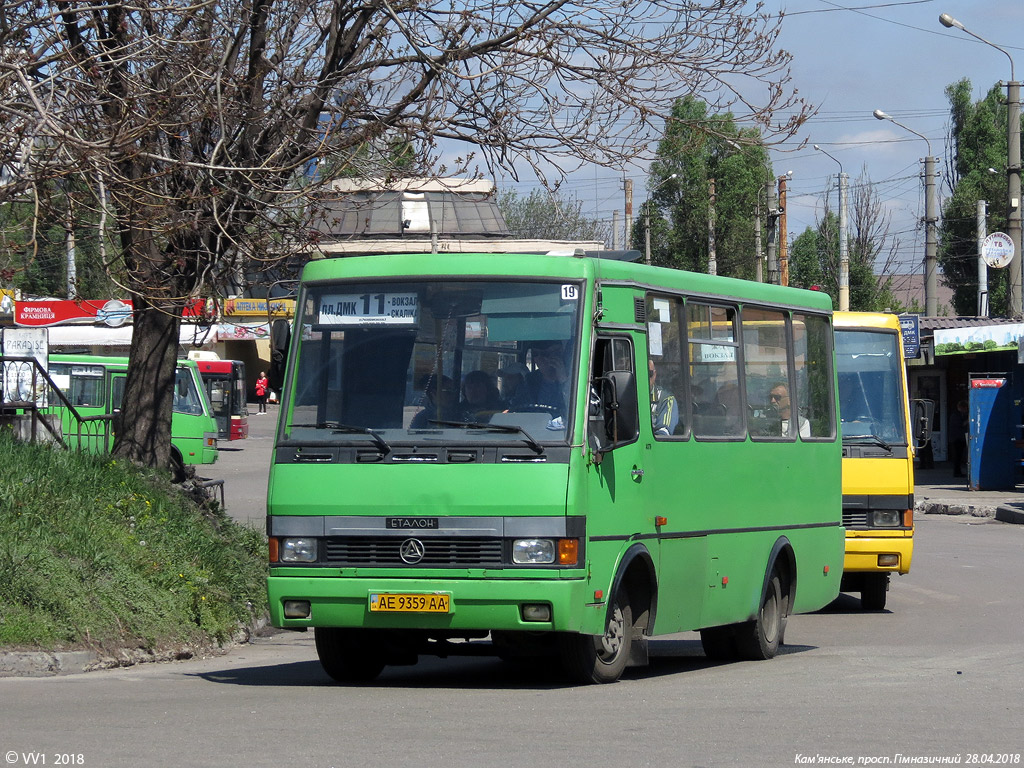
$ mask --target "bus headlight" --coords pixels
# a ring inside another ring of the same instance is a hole
[[[316,562],[317,558],[317,540],[314,538],[283,538],[280,542],[279,553],[281,562],[290,562],[307,563]]]
[[[512,550],[512,561],[517,564],[551,564],[555,562],[555,544],[553,540],[547,539],[518,539],[513,541]]]
[[[877,527],[899,527],[902,522],[902,515],[900,510],[877,510],[873,512],[873,524]]]

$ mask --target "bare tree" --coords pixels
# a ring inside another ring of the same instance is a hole
[[[311,248],[306,200],[334,174],[392,176],[391,153],[364,151],[390,139],[407,148],[401,173],[446,174],[503,168],[514,176],[527,167],[551,182],[585,162],[618,167],[654,143],[676,97],[696,93],[715,109],[730,110],[738,121],[758,123],[764,136],[791,135],[806,117],[806,107],[789,87],[789,55],[775,48],[780,19],[740,0],[467,0],[455,4],[436,0],[173,0],[155,3],[0,0],[0,162],[6,194],[36,194],[43,206],[47,181],[72,175],[89,194],[76,202],[110,235],[106,266],[134,301],[134,331],[122,419],[114,452],[146,465],[168,465],[174,357],[182,307],[190,300],[218,295],[245,261],[273,262]],[[450,146],[462,146],[466,154],[446,160]]]

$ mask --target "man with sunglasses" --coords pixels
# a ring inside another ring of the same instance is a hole
[[[769,397],[771,406],[778,414],[781,419],[781,436],[789,436],[792,410],[791,401],[787,384],[783,382],[778,382],[771,388]],[[810,437],[810,426],[808,420],[802,417],[798,417],[799,433],[802,438]]]

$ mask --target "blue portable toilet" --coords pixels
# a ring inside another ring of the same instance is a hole
[[[1005,490],[1015,488],[1020,466],[1020,451],[1016,444],[1017,430],[1020,420],[1019,408],[1015,406],[1014,385],[1010,375],[1003,373],[969,373],[968,486],[973,490]]]

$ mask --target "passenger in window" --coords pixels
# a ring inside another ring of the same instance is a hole
[[[736,382],[728,381],[719,388],[716,394],[716,400],[724,415],[722,431],[722,435],[738,435],[743,433],[744,429],[739,388]]]
[[[781,420],[781,436],[791,436],[791,427],[792,405],[787,383],[779,382],[772,386],[769,397],[771,406]],[[801,437],[810,437],[810,426],[808,420],[798,415],[799,433]]]
[[[463,381],[463,395],[460,403],[461,415],[466,421],[489,421],[490,416],[503,409],[498,390],[492,381],[490,375],[482,370],[473,370],[466,374]]]
[[[453,382],[448,376],[439,376],[435,374],[427,374],[419,381],[419,387],[423,392],[421,402],[424,408],[414,416],[410,424],[411,429],[427,429],[433,426],[430,422],[434,420],[459,420],[458,394]]]
[[[679,412],[675,396],[664,388],[656,384],[657,372],[653,360],[649,359],[648,364],[649,375],[652,428],[656,436],[666,436],[674,434],[679,422]]]
[[[523,387],[529,372],[525,365],[519,362],[514,362],[498,370],[499,390],[500,396],[506,404],[515,402],[519,392]]]

